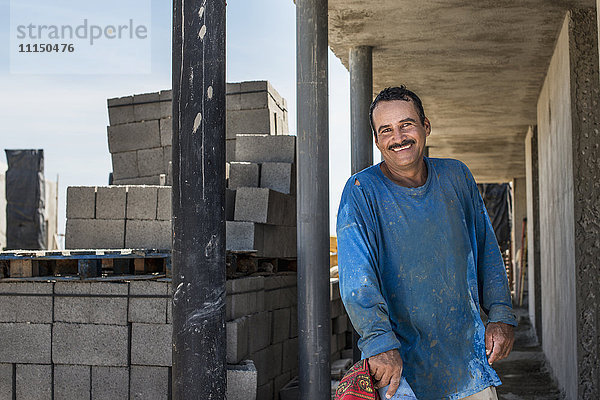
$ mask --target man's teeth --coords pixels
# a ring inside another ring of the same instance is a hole
[[[407,144],[407,145],[400,147],[395,148],[392,150],[396,152],[401,151],[407,149],[410,147],[411,147],[412,144]]]

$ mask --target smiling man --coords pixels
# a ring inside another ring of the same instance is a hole
[[[371,104],[370,117],[376,143],[384,161],[354,175],[348,180],[342,196],[337,221],[338,257],[342,298],[354,326],[361,337],[358,344],[364,358],[368,358],[371,372],[382,395],[391,399],[400,385],[402,376],[409,383],[418,399],[496,399],[495,386],[502,384],[490,364],[509,355],[514,341],[513,327],[517,324],[512,308],[505,268],[489,218],[473,177],[467,167],[460,160],[424,158],[425,145],[432,128],[418,96],[403,86],[384,89]],[[486,326],[480,318],[480,306],[488,316]]]

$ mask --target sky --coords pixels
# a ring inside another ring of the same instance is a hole
[[[145,2],[149,8],[145,13],[150,20],[150,49],[147,68],[138,68],[147,72],[121,74],[116,67],[115,56],[106,48],[96,47],[94,56],[101,56],[112,62],[103,74],[91,74],[75,69],[65,56],[62,62],[65,73],[11,73],[9,52],[16,44],[10,41],[10,0],[0,0],[0,42],[5,50],[0,53],[0,121],[0,144],[2,149],[39,148],[44,150],[46,179],[59,181],[59,233],[64,233],[66,187],[80,185],[107,185],[111,164],[106,133],[108,118],[106,100],[110,98],[157,91],[171,88],[171,44],[172,2],[168,0],[139,0],[124,2],[125,12],[137,13],[131,4]],[[227,81],[269,80],[275,88],[288,102],[290,133],[296,134],[296,100],[295,7],[292,0],[227,0]],[[329,54],[330,222],[331,232],[335,232],[335,218],[343,186],[350,174],[350,123],[349,76],[347,71],[330,50]],[[113,12],[101,2],[93,2],[102,6],[93,16],[107,21]],[[62,68],[43,58],[35,64],[41,72],[46,68]],[[15,4],[33,6],[43,0],[13,0]],[[65,4],[76,0],[44,0],[44,4]],[[45,7],[44,15],[51,24],[53,8]],[[6,163],[5,156],[0,156],[0,163]]]

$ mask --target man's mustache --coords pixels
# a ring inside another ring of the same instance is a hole
[[[393,144],[388,147],[388,150],[394,150],[392,149],[403,147],[410,144],[416,144],[416,141],[413,139],[406,139],[401,142],[402,143],[397,143]]]

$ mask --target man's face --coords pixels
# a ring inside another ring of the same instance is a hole
[[[376,130],[376,144],[388,166],[397,169],[404,169],[418,164],[423,155],[427,136],[429,136],[431,128],[427,117],[422,125],[413,101],[394,100],[379,102],[373,112],[373,123]]]

